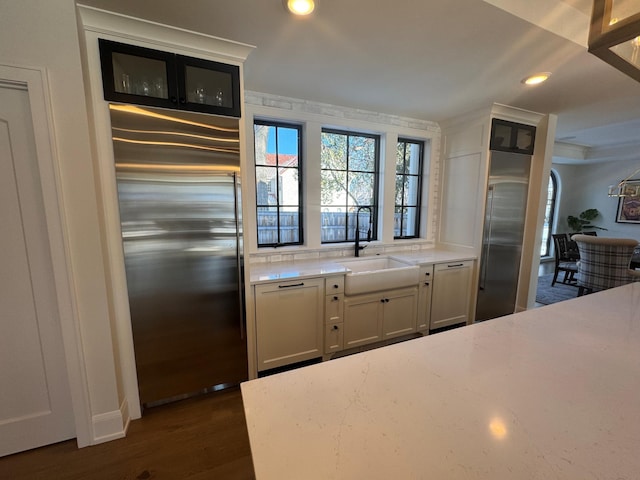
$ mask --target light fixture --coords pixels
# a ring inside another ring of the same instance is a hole
[[[594,0],[588,43],[588,51],[634,79],[640,82],[640,2],[625,0]]]
[[[521,83],[528,85],[537,85],[544,82],[545,81],[550,77],[551,73],[549,72],[541,72],[527,77],[522,80]]]
[[[640,197],[640,181],[636,180],[632,183],[634,184],[629,183],[633,177],[640,173],[640,168],[639,168],[616,185],[610,185],[608,189],[608,197]]]
[[[315,7],[315,0],[283,0],[285,7],[292,13],[296,15],[303,16],[309,15],[314,11]]]

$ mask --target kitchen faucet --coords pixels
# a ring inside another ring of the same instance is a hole
[[[364,249],[367,246],[360,246],[359,216],[360,210],[367,210],[369,213],[369,227],[367,231],[367,242],[371,242],[371,230],[373,222],[372,221],[372,211],[370,207],[364,206],[359,206],[356,212],[356,219],[355,242],[355,257],[360,257],[360,250]]]

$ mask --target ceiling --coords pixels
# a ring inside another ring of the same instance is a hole
[[[400,0],[373,2],[362,0],[318,0],[318,6],[311,18],[295,18],[284,10],[282,0],[190,0],[186,2],[171,0],[83,0],[78,3],[257,46],[245,62],[245,88],[252,91],[273,94],[439,122],[498,103],[558,116],[556,162],[582,163],[640,158],[640,84],[587,52],[585,48],[592,0]],[[553,72],[550,80],[536,87],[527,87],[520,82],[526,76],[541,71]]]

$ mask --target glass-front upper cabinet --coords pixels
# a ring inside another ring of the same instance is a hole
[[[240,117],[240,100],[239,67],[227,64],[183,56],[161,51],[99,39],[103,83],[105,100],[112,101],[202,112],[236,117]]]
[[[490,150],[494,150],[525,154],[529,155],[533,155],[536,128],[534,126],[517,123],[495,118],[492,118],[492,124]]]

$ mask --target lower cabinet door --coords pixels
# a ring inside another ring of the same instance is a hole
[[[417,286],[409,289],[397,290],[383,296],[383,339],[390,338],[411,333],[416,331],[418,292]]]
[[[264,284],[255,286],[257,355],[259,371],[319,357],[323,354],[324,327],[323,322],[324,300],[324,278],[317,279],[305,279],[298,282],[286,282],[274,284]]]
[[[434,329],[468,322],[472,275],[473,261],[465,261],[435,265],[432,292],[432,298],[430,328]]]
[[[344,306],[344,348],[346,349],[382,340],[382,316],[383,312],[381,295],[359,295],[349,298],[345,297]]]

